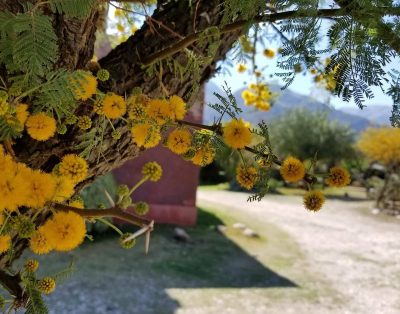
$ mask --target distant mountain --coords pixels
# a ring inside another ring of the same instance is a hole
[[[370,105],[361,110],[361,109],[354,107],[348,107],[339,109],[346,113],[359,116],[368,119],[372,124],[377,125],[390,125],[390,119],[392,108],[391,106],[377,105]]]
[[[269,86],[273,92],[280,93],[272,108],[267,112],[255,110],[253,106],[245,106],[241,94],[245,88],[238,90],[233,93],[236,98],[238,104],[243,111],[241,115],[244,119],[254,124],[256,124],[263,120],[267,122],[277,118],[282,115],[287,111],[291,109],[304,107],[312,111],[322,111],[327,112],[330,120],[334,120],[350,126],[355,132],[361,132],[372,124],[368,119],[359,116],[359,115],[350,113],[335,109],[310,97],[299,94],[288,89],[282,91],[279,85],[275,84],[270,84]],[[205,92],[205,97],[206,103],[216,103],[220,101],[213,95],[213,91],[225,96],[224,91],[213,82],[206,83]],[[207,106],[204,109],[203,121],[206,123],[212,123],[218,115],[214,110]]]

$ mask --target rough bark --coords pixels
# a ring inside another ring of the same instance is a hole
[[[107,56],[100,61],[102,67],[110,71],[111,79],[107,85],[100,86],[102,90],[113,91],[122,95],[129,92],[133,87],[141,87],[144,92],[153,96],[161,96],[160,82],[159,78],[146,75],[140,61],[143,57],[160,50],[179,38],[159,27],[155,30],[145,23],[141,30],[116,48]],[[71,19],[57,14],[52,15],[54,26],[59,38],[60,54],[60,59],[56,66],[71,69],[82,68],[92,57],[94,45],[96,26],[101,17],[101,12],[93,10],[86,20]],[[153,17],[160,23],[172,29],[177,34],[184,36],[193,32],[194,25],[197,31],[213,25],[219,25],[221,18],[220,0],[200,1],[195,16],[191,15],[187,0],[183,0],[162,6],[157,9]],[[34,168],[50,171],[59,161],[63,155],[75,151],[75,147],[79,142],[78,136],[83,133],[77,129],[72,129],[66,134],[43,143],[31,140],[27,135],[15,142],[14,149],[18,160],[23,162]],[[95,153],[88,161],[90,168],[88,180],[84,184],[105,173],[121,165],[126,161],[135,157],[139,154],[139,150],[132,142],[128,128],[117,125],[122,134],[120,141],[115,141],[106,136],[102,145],[103,149],[100,160]],[[240,30],[222,35],[221,44],[213,61],[201,69],[201,83],[205,81],[215,72],[216,62],[224,57],[240,33]],[[183,81],[176,78],[174,74],[166,70],[161,78],[163,86],[171,94],[178,94],[186,99],[194,80],[190,77]],[[17,276],[11,276],[1,272],[0,281],[8,289],[23,303]],[[28,0],[7,0],[0,3],[0,10],[8,10],[16,13],[22,11],[22,5]],[[27,241],[19,241],[16,245],[16,251],[13,258],[18,258],[27,246]],[[4,256],[0,256],[0,262],[1,268],[8,266],[13,261],[6,261]],[[201,54],[206,50],[206,46],[198,46],[196,51]],[[177,54],[178,59],[184,61],[184,54]]]

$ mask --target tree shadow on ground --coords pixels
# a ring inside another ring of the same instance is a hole
[[[221,220],[209,212],[199,210],[199,218],[197,227],[188,230],[192,240],[188,243],[179,243],[173,239],[173,226],[158,226],[152,238],[150,254],[145,257],[140,240],[136,249],[127,251],[117,245],[115,236],[111,236],[107,233],[97,237],[94,243],[86,244],[71,254],[62,255],[58,254],[43,259],[44,267],[56,270],[68,263],[72,254],[77,257],[77,273],[48,298],[51,313],[99,314],[104,313],[120,314],[151,313],[174,313],[181,305],[168,294],[168,289],[174,288],[183,289],[210,288],[287,288],[296,287],[295,283],[268,268],[224,235],[216,230],[215,226],[224,224]],[[260,245],[268,245],[260,239],[248,239],[248,241],[260,241]]]

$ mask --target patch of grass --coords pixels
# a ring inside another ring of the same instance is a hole
[[[306,286],[315,281],[315,275],[308,272],[302,263],[303,257],[296,243],[284,232],[274,225],[257,222],[225,210],[206,206],[199,208],[198,224],[195,228],[185,228],[191,238],[188,243],[180,243],[173,240],[174,226],[157,225],[152,235],[149,254],[145,256],[143,239],[139,239],[135,249],[125,250],[118,245],[118,236],[110,231],[96,236],[93,243],[87,242],[74,251],[66,254],[54,254],[36,257],[40,262],[39,277],[55,273],[66,267],[72,258],[76,259],[76,273],[63,284],[58,285],[55,293],[46,298],[53,313],[126,313],[127,308],[135,308],[130,313],[174,313],[180,306],[178,301],[171,298],[166,291],[176,291],[182,300],[185,291],[200,291],[196,294],[199,299],[210,300],[215,290],[232,294],[233,288],[266,289],[270,292],[257,292],[254,297],[273,298],[274,301],[286,302],[287,299],[315,300],[317,295],[315,289]],[[242,222],[260,234],[260,238],[251,238],[244,236],[240,230],[232,228],[232,224],[238,221]],[[221,233],[217,229],[217,225],[225,225],[227,230]],[[326,293],[322,289],[317,293]],[[126,231],[133,230],[129,226]]]

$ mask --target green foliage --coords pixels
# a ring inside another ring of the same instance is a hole
[[[34,273],[28,272],[22,276],[22,282],[25,288],[25,292],[29,297],[27,305],[25,314],[48,314],[48,309],[43,299],[41,292],[37,289],[36,284],[36,278]]]
[[[388,95],[392,97],[393,101],[393,107],[392,111],[391,122],[392,126],[396,127],[400,127],[400,71],[396,70],[391,71],[393,72],[388,72],[391,77],[392,81],[391,80],[391,85],[388,92]]]
[[[353,156],[354,152],[352,146],[354,135],[349,127],[338,123],[329,121],[327,117],[327,113],[321,112],[311,112],[305,109],[297,109],[288,112],[280,118],[272,122],[270,126],[271,134],[271,140],[277,153],[285,156],[289,155],[293,155],[303,160],[312,159],[317,155],[317,159],[332,163]]]
[[[98,0],[50,0],[49,3],[51,10],[60,14],[64,14],[71,17],[78,17],[83,18],[87,16],[90,12],[93,7],[98,3]]]
[[[69,115],[76,110],[78,104],[70,87],[72,80],[79,81],[82,77],[82,72],[76,71],[71,73],[64,70],[57,70],[48,74],[46,78],[47,79],[46,83],[42,84],[39,89],[35,92],[34,111],[45,111],[54,115],[60,120],[67,115]]]
[[[0,12],[0,62],[4,63],[10,73],[23,72],[27,77],[36,79],[37,76],[42,76],[51,68],[57,57],[57,37],[52,26],[51,19],[39,10],[32,12],[27,12],[15,15],[8,12]]]
[[[13,139],[19,137],[23,128],[22,127],[18,120],[14,117],[11,117],[7,119],[3,118],[5,117],[0,117],[0,141],[3,141],[7,139]]]
[[[225,94],[226,92],[226,97],[223,96],[217,93],[213,94],[220,100],[221,104],[217,103],[213,104],[208,104],[211,108],[217,111],[220,115],[219,121],[215,123],[218,124],[222,121],[224,115],[227,114],[232,118],[237,118],[237,115],[241,113],[243,111],[242,110],[237,103],[236,99],[227,83],[225,81],[225,86],[223,87]]]
[[[226,24],[232,21],[239,20],[246,20],[258,15],[266,9],[267,1],[261,0],[224,0],[224,14],[222,24]]]
[[[117,193],[117,186],[116,182],[111,173],[109,173],[99,178],[91,184],[82,190],[80,194],[84,200],[85,206],[88,208],[97,208],[99,204],[103,204],[107,207],[110,207],[110,202],[106,196],[105,191],[114,199],[116,199]]]

